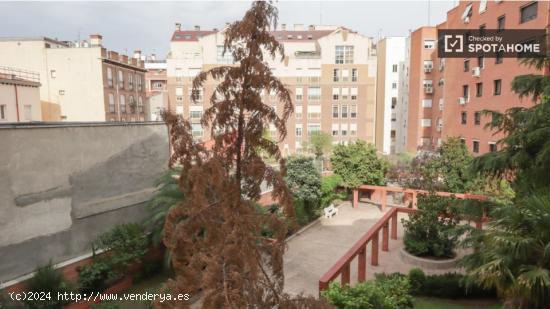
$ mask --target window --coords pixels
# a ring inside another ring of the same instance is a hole
[[[432,100],[430,99],[423,99],[422,102],[422,107],[425,108],[431,108],[432,106]]]
[[[397,89],[397,82],[392,82],[392,89]]]
[[[396,97],[392,97],[391,100],[391,109],[395,109],[395,108],[397,104],[397,99]],[[430,106],[431,108],[431,104],[430,102]]]
[[[497,53],[496,51],[495,63],[498,64],[499,64],[503,62],[503,51],[498,51]]]
[[[30,105],[24,105],[24,119],[28,121],[32,121],[32,106]]]
[[[481,119],[481,113],[479,112],[475,112],[474,115],[474,125],[480,125]]]
[[[358,72],[356,68],[353,68],[352,71],[352,82],[356,82],[358,77]]]
[[[183,101],[183,87],[176,87],[175,93],[176,95],[176,101]]]
[[[461,18],[462,19],[464,23],[468,23],[470,19],[470,17],[472,13],[472,3],[471,3],[466,6],[465,10],[462,15]]]
[[[476,97],[481,97],[483,92],[483,83],[479,82],[480,83],[476,83]]]
[[[353,87],[349,90],[351,91],[350,95],[351,93],[351,100],[357,100],[358,94],[358,89],[357,87]]]
[[[466,142],[465,138],[460,138],[461,143],[462,143],[464,146]]]
[[[128,82],[129,90],[133,90],[133,74],[129,73],[131,74],[128,74]]]
[[[126,113],[126,102],[125,97],[122,93],[119,97],[120,110],[122,113]]]
[[[538,16],[537,15],[538,2],[534,2],[532,3],[527,5],[521,8],[520,9],[521,16],[520,23],[523,23],[534,19]]]
[[[343,69],[342,72],[342,81],[346,82],[349,81],[349,70],[345,69]]]
[[[339,134],[339,124],[333,123],[332,126],[332,136],[338,136]]]
[[[395,63],[392,67],[392,72],[398,72],[398,65],[396,64]]]
[[[357,132],[357,124],[353,123],[352,123],[350,125],[350,135],[352,136],[356,136]]]
[[[469,72],[470,65],[470,61],[469,59],[465,59],[464,62],[463,71],[465,72]]]
[[[191,123],[192,135],[194,137],[199,138],[203,136],[203,129],[201,124],[197,123],[193,123],[192,125]]]
[[[435,40],[424,40],[424,48],[427,49],[433,49],[435,46]]]
[[[138,99],[138,104],[137,102],[138,109],[138,113],[142,113],[144,112],[143,101],[141,96],[139,96]]]
[[[475,153],[479,153],[479,141],[475,141],[475,139],[472,144],[473,148],[473,152]]]
[[[302,124],[296,124],[295,131],[295,135],[298,137],[302,136]]]
[[[505,28],[505,15],[501,15],[503,16],[498,17],[497,22],[497,32],[502,32]]]
[[[495,142],[489,142],[489,152],[496,152],[497,150],[497,146]]]
[[[333,72],[333,80],[334,82],[338,82],[339,80],[340,72],[339,74],[339,69],[334,69]]]
[[[463,97],[467,100],[469,97],[469,86],[467,85],[463,85]]]
[[[296,89],[296,101],[302,101],[303,99],[303,88],[301,87],[297,88]]]
[[[107,78],[108,86],[111,87],[113,86],[113,77],[112,68],[108,67],[107,68]]]
[[[424,60],[423,64],[424,66],[424,72],[427,73],[428,73],[432,72],[433,68],[433,61],[431,60]]]
[[[202,118],[203,112],[203,108],[202,106],[198,106],[194,105],[196,106],[189,106],[189,117],[192,119],[198,119]]]
[[[321,88],[319,87],[308,87],[308,100],[310,100],[317,101],[321,99]]]
[[[308,124],[307,128],[307,132],[310,137],[313,133],[321,131],[321,125],[319,124]]]
[[[0,120],[6,120],[7,118],[7,106],[5,105],[0,105]]]
[[[357,118],[357,105],[351,105],[350,108],[350,117],[353,118]]]
[[[321,106],[319,105],[313,105],[311,106],[307,106],[308,119],[320,119],[321,117]]]
[[[114,113],[115,111],[115,104],[114,95],[111,93],[109,93],[108,96],[109,111],[110,113]]]
[[[341,108],[341,118],[347,118],[348,116],[348,106],[346,105],[342,105]]]
[[[201,89],[194,89],[191,87],[189,87],[189,93],[190,101],[193,102],[202,102],[203,98],[203,90]]]
[[[302,119],[302,105],[299,105],[295,106],[295,118],[298,119]]]
[[[220,64],[233,64],[234,62],[233,56],[232,53],[228,50],[227,49],[224,54],[224,47],[223,45],[218,45],[217,48],[217,63]]]
[[[332,117],[334,118],[338,118],[339,116],[339,110],[338,105],[333,105],[332,108]]]
[[[479,8],[478,12],[481,13],[485,12],[487,8],[487,0],[481,0],[479,3]]]
[[[340,126],[340,130],[341,136],[347,136],[348,126],[347,124],[341,124]]]
[[[335,86],[332,90],[332,96],[333,100],[337,101],[338,99],[339,101],[340,89],[341,88],[335,88]]]
[[[478,59],[478,67],[480,68],[484,68],[484,56],[480,56],[476,59]]]
[[[142,76],[138,75],[136,75],[135,78],[135,80],[137,84],[138,91],[141,91],[142,89]]]
[[[51,78],[55,79],[56,77],[56,70],[51,70],[50,73]]]
[[[424,118],[426,119],[421,119],[421,126],[424,127],[431,127],[431,119]]]
[[[349,98],[349,88],[342,88],[341,91],[342,100],[348,100]]]
[[[119,70],[118,73],[118,87],[121,89],[125,88],[124,87],[124,79],[123,72]]]
[[[354,46],[345,45],[341,45],[339,46],[335,46],[335,63],[338,64],[353,64],[354,52]]]
[[[463,125],[467,124],[467,112],[461,112],[461,124]]]
[[[498,80],[494,80],[494,95],[500,95],[501,93],[501,86],[502,82],[499,78]]]

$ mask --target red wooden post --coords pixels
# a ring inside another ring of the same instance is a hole
[[[417,209],[417,192],[415,191],[413,191],[413,195],[412,206],[413,209]]]
[[[391,238],[393,239],[397,239],[397,231],[398,217],[398,213],[397,211],[392,215],[391,222]]]
[[[373,236],[373,237],[371,240],[372,249],[371,254],[371,265],[373,266],[377,266],[378,264],[378,244],[379,246],[378,239],[378,230]]]
[[[382,251],[389,251],[389,222],[386,222],[382,229]]]
[[[364,282],[366,279],[366,246],[365,246],[359,251],[358,258],[358,282]]]
[[[327,289],[328,289],[328,282],[325,282],[319,281],[319,297],[321,296],[321,292]]]
[[[482,229],[482,219],[481,219],[477,221],[476,222],[476,228],[480,230]]]
[[[381,194],[381,210],[384,211],[387,205],[387,192],[385,188],[383,188]]]
[[[341,286],[343,286],[350,283],[350,265],[351,264],[347,263],[343,266],[341,274]]]
[[[353,208],[357,208],[358,206],[358,189],[356,188],[357,189],[353,189],[353,199],[352,204]]]

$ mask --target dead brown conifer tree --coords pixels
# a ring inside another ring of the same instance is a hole
[[[242,20],[232,23],[225,31],[224,51],[232,54],[236,65],[216,67],[200,74],[194,79],[192,96],[196,101],[198,92],[209,79],[218,84],[201,121],[203,126],[210,128],[214,143],[210,150],[193,141],[189,123],[178,116],[166,115],[173,151],[170,163],[184,167],[179,183],[186,199],[168,214],[166,219],[164,243],[171,252],[176,277],[166,283],[166,290],[172,293],[195,293],[202,290],[201,300],[204,308],[323,308],[325,303],[309,298],[291,298],[283,292],[283,256],[288,225],[275,214],[258,212],[255,206],[261,195],[261,184],[265,183],[273,188],[273,194],[287,219],[293,217],[292,197],[284,181],[285,165],[276,142],[266,138],[263,133],[271,124],[278,130],[280,140],[286,136],[285,123],[293,111],[290,94],[281,81],[273,75],[264,56],[280,60],[284,57],[283,46],[270,34],[269,29],[277,23],[277,9],[269,2],[255,1]],[[284,107],[280,114],[262,101],[262,94],[275,94]],[[264,163],[260,154],[267,154],[279,162],[278,170]],[[167,302],[155,304],[160,307],[186,307],[186,302]],[[272,237],[263,237],[261,231],[266,228],[272,231]]]

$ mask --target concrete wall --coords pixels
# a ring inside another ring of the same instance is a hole
[[[165,124],[111,124],[11,127],[0,128],[0,139],[3,145],[0,150],[0,283],[33,271],[35,267],[51,261],[57,263],[86,254],[91,250],[90,241],[116,224],[124,222],[142,220],[147,213],[146,204],[153,192],[153,182],[167,167],[169,151]]]

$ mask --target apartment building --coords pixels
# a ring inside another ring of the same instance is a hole
[[[161,121],[162,119],[161,115],[162,111],[168,108],[167,78],[167,64],[166,60],[158,60],[155,54],[153,54],[145,59],[145,69],[147,69],[147,73],[145,75],[145,83],[146,95],[148,99],[148,120],[153,121]]]
[[[396,130],[395,147],[395,153],[401,153],[406,152],[407,140],[407,129],[408,113],[409,91],[410,58],[410,36],[405,39],[405,51],[404,59],[399,64],[399,80],[397,101],[397,105],[395,109],[396,113],[395,132]]]
[[[376,120],[376,132],[375,143],[378,150],[385,154],[391,154],[395,153],[397,136],[396,131],[398,126],[397,119],[397,115],[398,95],[401,87],[400,80],[400,68],[405,60],[406,50],[406,37],[388,37],[379,41],[377,45],[377,65]]]
[[[0,67],[0,124],[5,123],[23,122],[42,121],[42,115],[39,92],[40,82],[40,78],[39,73],[20,69],[8,67]]]
[[[528,107],[534,104],[529,98],[520,99],[511,89],[511,83],[515,76],[526,74],[549,74],[521,65],[520,59],[499,57],[487,58],[481,53],[475,58],[438,58],[436,47],[437,29],[494,29],[502,32],[508,29],[545,29],[549,23],[550,1],[460,1],[458,5],[448,12],[446,21],[434,27],[423,27],[411,33],[409,92],[407,134],[407,151],[412,152],[423,146],[435,146],[449,137],[460,137],[472,154],[477,155],[497,150],[496,143],[503,135],[484,128],[490,119],[482,114],[482,110],[493,110],[503,112],[512,107]]]
[[[88,41],[77,42],[61,41],[44,37],[30,38],[0,38],[0,66],[9,66],[38,72],[40,76],[40,100],[47,104],[57,106],[60,112],[60,119],[64,121],[141,121],[145,120],[145,107],[146,102],[144,82],[145,71],[142,59],[129,57],[102,48],[102,35],[91,35]]]
[[[331,135],[334,143],[346,143],[351,140],[361,139],[374,143],[375,133],[375,108],[376,52],[371,39],[344,27],[295,25],[292,29],[284,24],[272,33],[285,47],[285,59],[267,60],[274,74],[282,80],[292,92],[295,111],[287,124],[288,136],[280,144],[283,153],[287,154],[302,150],[312,132],[322,131]],[[198,26],[189,30],[183,30],[180,24],[176,24],[176,29],[171,39],[170,52],[167,58],[168,102],[169,109],[191,120],[193,133],[199,139],[210,139],[209,131],[202,128],[199,122],[203,112],[210,104],[209,100],[215,87],[214,81],[207,81],[204,88],[199,91],[199,104],[191,103],[190,98],[193,78],[201,71],[220,65],[232,64],[233,60],[230,54],[223,54],[224,31],[212,30],[201,30]],[[265,100],[276,110],[282,110],[282,106],[273,95],[266,93]]]

